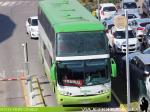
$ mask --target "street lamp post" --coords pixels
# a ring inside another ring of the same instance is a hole
[[[125,34],[126,36],[126,70],[127,84],[127,111],[129,112],[130,110],[130,76],[129,72],[130,74],[129,69],[129,59],[128,55],[129,51],[128,46],[128,14],[126,9],[125,11],[125,15],[127,22],[125,33],[127,34]]]
[[[97,0],[98,13],[98,19],[100,22],[100,5],[98,4],[100,4],[99,1],[100,0]]]
[[[24,51],[24,65],[25,69],[24,67],[25,73],[26,74],[28,78],[27,79],[27,86],[29,94],[28,92],[29,95],[30,101],[31,102],[29,102],[31,106],[32,104],[32,85],[31,80],[32,82],[31,77],[31,76],[29,72],[28,58],[28,51],[27,42],[22,44]]]

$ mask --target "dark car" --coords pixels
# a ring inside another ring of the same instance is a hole
[[[138,88],[138,93],[139,97],[143,95],[147,95],[147,91],[145,83],[146,79],[149,77],[150,73],[150,54],[140,54],[142,55],[138,55],[134,57],[130,60],[130,73],[131,79]]]
[[[136,94],[138,98],[142,96],[143,95],[148,95],[147,90],[148,87],[146,85],[146,83],[145,83],[148,78],[149,78],[150,74],[150,54],[145,54],[138,52],[137,53],[133,53],[129,54],[129,60],[130,76],[131,88],[136,88]],[[125,56],[121,59],[123,60],[123,64],[125,64]]]

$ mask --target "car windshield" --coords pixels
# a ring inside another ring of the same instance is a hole
[[[116,8],[114,7],[104,7],[103,10],[104,11],[108,12],[111,11],[116,11]]]
[[[57,72],[58,82],[60,85],[67,86],[91,86],[96,85],[103,84],[109,81],[110,81],[110,66],[109,59],[95,59],[97,60],[92,60],[74,61],[68,61],[58,62],[57,65]]]
[[[131,14],[129,14],[128,17],[128,19],[132,19],[137,18],[135,15]]]
[[[128,14],[128,19],[133,19],[138,18],[133,14]],[[121,15],[124,16],[125,16],[125,14]]]
[[[137,8],[137,6],[135,2],[126,2],[128,3],[124,3],[123,6],[124,9],[133,9]]]
[[[116,31],[114,34],[115,38],[118,39],[125,39],[125,31]],[[128,37],[131,38],[135,38],[135,37],[132,30],[129,30],[128,33]]]
[[[57,56],[76,56],[91,55],[95,55],[104,53],[108,53],[108,47],[106,39],[107,39],[105,33],[103,32],[97,31],[93,32],[95,31],[91,32],[75,32],[63,33],[59,33],[57,36],[56,48]]]
[[[38,20],[36,19],[32,19],[32,24],[31,22],[32,26],[37,26],[38,24]]]

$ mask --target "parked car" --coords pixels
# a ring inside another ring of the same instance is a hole
[[[150,18],[138,18],[140,19],[136,19],[130,22],[130,24],[131,28],[135,30],[136,34],[136,37],[140,40],[138,41],[143,42],[144,32],[144,28],[145,30],[146,25],[150,24]]]
[[[114,26],[106,35],[107,35],[109,44],[113,51],[114,52],[121,53],[125,53],[126,51],[126,43],[125,32],[125,28],[123,29],[119,29]],[[128,30],[129,44],[128,42],[129,46],[129,52],[135,52],[139,50],[140,48],[140,44],[137,38],[136,39],[136,35],[134,31],[129,27],[128,26]]]
[[[100,14],[99,12],[100,18],[102,20],[106,18],[109,18],[110,17],[117,12],[117,10],[116,6],[112,3],[104,3],[100,4],[100,12],[99,10]],[[98,18],[98,8],[96,11],[96,15]]]
[[[142,7],[143,13],[149,16],[150,16],[150,0],[144,0],[143,3]]]
[[[146,47],[150,47],[150,24],[146,26],[144,32],[144,37],[143,42]]]
[[[36,16],[31,16],[33,17],[29,17],[26,22],[26,29],[27,35],[28,33],[30,37],[33,38],[38,38],[39,37],[38,24],[38,17]]]
[[[140,14],[140,10],[138,9],[141,7],[138,7],[135,0],[122,0],[120,4],[121,11],[122,9],[123,11],[126,10],[128,10],[126,11],[132,13],[130,12],[135,13],[136,13]]]

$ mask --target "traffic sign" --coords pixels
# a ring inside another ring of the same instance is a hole
[[[124,29],[126,27],[127,23],[126,17],[118,15],[119,16],[115,16],[114,19],[114,23],[115,27],[117,27],[119,29]]]

